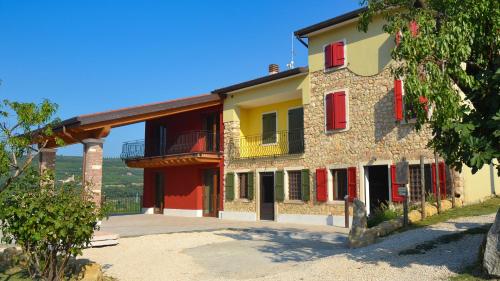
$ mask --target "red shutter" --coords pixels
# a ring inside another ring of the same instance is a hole
[[[329,130],[333,130],[334,128],[334,111],[333,113],[334,107],[334,94],[332,93],[327,95],[326,96],[325,100],[326,106],[325,105],[326,114],[325,112],[326,124],[326,129]]]
[[[356,167],[349,167],[347,171],[348,173],[348,191],[349,201],[351,201],[352,202],[356,197],[357,199],[356,177]]]
[[[324,50],[325,62],[325,68],[329,68],[333,67],[333,44],[330,44],[326,46]]]
[[[439,174],[440,190],[440,194],[442,199],[446,199],[446,193],[447,189],[446,184],[446,167],[444,162],[439,162]]]
[[[415,22],[414,20],[410,22],[409,25],[410,32],[413,37],[417,36],[419,28],[419,27],[416,21]]]
[[[398,122],[399,121],[403,120],[403,100],[402,91],[403,93],[402,81],[398,79],[394,79],[394,110],[395,118]]]
[[[333,65],[334,67],[343,66],[344,64],[345,59],[344,54],[344,42],[342,41],[338,41],[340,42],[333,43]]]
[[[316,194],[318,203],[319,202],[326,202],[328,198],[327,191],[327,170],[324,168],[320,169],[316,169],[316,180],[317,190]]]
[[[341,91],[343,92],[338,92],[334,93],[334,129],[345,129],[346,127],[346,96],[345,92]]]
[[[396,182],[396,167],[395,165],[391,165],[390,167],[391,175],[391,182],[392,200],[394,202],[402,202],[404,201],[404,197],[399,195],[398,190],[399,185]]]
[[[432,182],[432,191],[435,196],[437,194],[436,185],[436,167],[435,163],[432,163],[431,166]]]

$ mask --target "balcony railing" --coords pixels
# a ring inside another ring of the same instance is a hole
[[[231,158],[238,159],[268,157],[287,155],[303,154],[305,148],[304,141],[304,130],[294,130],[292,131],[280,131],[275,134],[273,133],[267,133],[258,135],[235,137],[229,140],[229,155]]]
[[[144,140],[139,140],[124,142],[122,148],[121,159],[127,160],[151,157],[174,155],[178,154],[199,153],[212,153],[219,152],[219,134],[207,131],[192,131],[165,138],[148,140],[148,145],[146,146]]]

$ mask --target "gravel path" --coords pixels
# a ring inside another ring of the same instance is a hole
[[[327,243],[305,239],[294,239],[270,233],[251,233],[239,230],[224,230],[208,232],[164,234],[120,239],[120,245],[113,247],[89,249],[84,252],[84,256],[103,265],[107,273],[122,281],[143,280],[331,280],[438,280],[445,279],[476,260],[482,235],[467,235],[459,241],[439,245],[423,254],[407,255],[398,255],[400,251],[412,248],[423,242],[433,240],[443,235],[465,230],[493,222],[494,214],[485,216],[462,218],[428,227],[405,232],[390,236],[378,243],[361,249],[350,250],[345,247],[345,235],[339,234],[338,243]]]

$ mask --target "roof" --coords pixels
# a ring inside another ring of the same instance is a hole
[[[308,72],[308,67],[299,67],[269,75],[264,76],[251,80],[243,82],[226,87],[218,89],[212,91],[213,94],[223,94],[250,87],[270,82],[300,74]]]
[[[210,94],[201,95],[155,103],[148,104],[130,107],[114,110],[90,114],[76,116],[62,121],[58,127],[67,126],[65,127],[83,126],[97,123],[108,122],[128,118],[138,117],[164,111],[173,110],[200,104],[220,102],[220,97]]]
[[[358,9],[338,16],[318,23],[301,29],[294,32],[295,37],[307,37],[307,35],[316,31],[336,25],[355,18],[359,17],[359,15],[367,10],[367,7],[363,7]]]

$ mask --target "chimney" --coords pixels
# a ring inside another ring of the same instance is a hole
[[[274,74],[279,73],[279,66],[276,64],[269,64],[268,71],[269,71],[269,75],[270,75]]]

